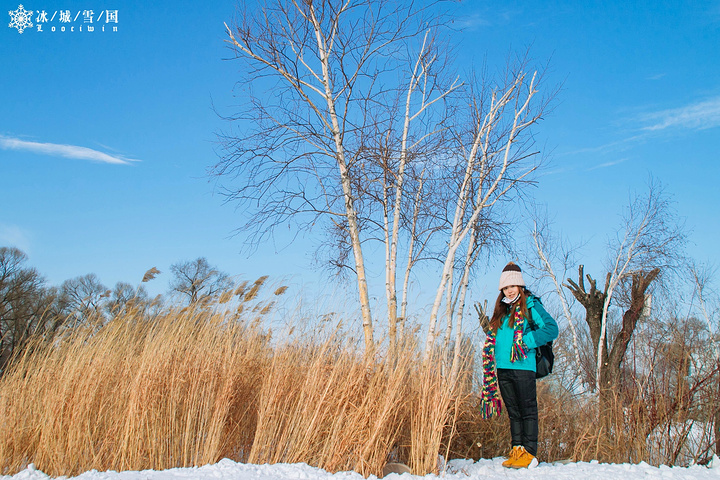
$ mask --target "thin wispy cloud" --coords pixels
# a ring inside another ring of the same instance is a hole
[[[460,17],[453,22],[456,26],[463,30],[468,30],[472,31],[477,29],[483,27],[491,26],[491,22],[484,16],[479,13],[473,13],[468,15]]]
[[[696,130],[703,130],[720,126],[720,97],[716,97],[711,99],[677,108],[664,110],[643,115],[640,119],[643,125],[642,130],[654,132],[674,128]]]
[[[636,135],[597,146],[580,148],[567,151],[560,154],[562,156],[574,156],[586,154],[609,154],[628,150],[647,138],[647,133],[642,135]]]
[[[613,141],[591,147],[577,148],[561,153],[560,156],[574,156],[592,154],[603,155],[616,154],[630,150],[638,145],[665,135],[671,132],[675,135],[693,131],[700,131],[720,127],[720,96],[675,108],[655,111],[638,115],[627,116],[619,123],[625,136]],[[588,170],[610,167],[624,162],[627,158],[596,164]]]
[[[619,164],[624,162],[629,159],[625,158],[607,162],[595,166],[588,169],[588,171],[591,171],[599,169],[611,167]]]
[[[131,159],[118,155],[113,155],[89,148],[80,146],[50,143],[45,143],[30,141],[4,136],[0,136],[0,149],[7,150],[25,151],[45,155],[76,159],[111,164],[127,164],[138,160]]]
[[[513,23],[517,21],[523,14],[523,10],[514,10],[508,9],[500,11],[492,10],[486,8],[481,10],[475,9],[459,9],[453,19],[453,25],[462,30],[468,31],[472,31],[487,27],[496,27]]]

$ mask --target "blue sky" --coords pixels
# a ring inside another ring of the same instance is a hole
[[[20,34],[5,11],[16,11],[21,3],[2,0],[0,32],[0,246],[18,246],[52,285],[86,273],[96,273],[107,287],[121,281],[137,284],[147,269],[154,266],[166,273],[148,287],[152,294],[164,292],[170,264],[203,256],[226,272],[249,280],[263,274],[314,283],[322,274],[312,267],[311,237],[283,249],[268,245],[249,256],[240,252],[242,239],[232,235],[243,214],[224,202],[205,172],[217,161],[215,134],[229,126],[212,109],[229,115],[238,101],[232,97],[240,66],[228,60],[223,22],[231,22],[237,4],[233,1],[193,2],[85,1],[23,0],[24,10],[33,10],[33,26]],[[587,240],[587,264],[599,255],[632,191],[643,191],[650,175],[664,184],[690,231],[689,253],[698,260],[718,264],[717,240],[720,236],[717,219],[720,135],[720,1],[670,2],[659,1],[529,2],[465,0],[456,5],[458,62],[500,66],[509,50],[530,47],[533,59],[550,62],[549,81],[563,85],[554,111],[539,125],[539,146],[551,155],[534,194],[553,214],[557,231],[575,241]],[[74,21],[75,31],[50,31],[51,21],[38,33],[36,14],[68,9],[74,14],[92,9],[97,30],[88,33],[82,14]],[[105,24],[100,12],[117,10],[117,24]],[[495,288],[497,273],[491,271],[481,283]]]

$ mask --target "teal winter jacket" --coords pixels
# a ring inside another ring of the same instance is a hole
[[[558,327],[556,321],[547,313],[542,304],[539,297],[531,294],[527,297],[528,314],[532,317],[533,326],[531,328],[531,322],[526,320],[523,331],[523,340],[527,348],[527,358],[514,362],[510,362],[514,331],[509,325],[509,314],[504,317],[501,326],[497,332],[495,350],[496,367],[500,369],[536,370],[536,347],[557,339],[558,333]]]

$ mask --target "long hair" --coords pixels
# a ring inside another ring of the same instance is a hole
[[[495,305],[490,323],[490,328],[496,333],[502,324],[503,318],[510,313],[515,304],[507,304],[502,301],[504,295],[501,290],[496,300]],[[520,297],[517,301],[519,304],[524,318],[528,319],[527,298],[531,293],[527,288],[521,286],[520,291]],[[514,328],[514,317],[510,314],[509,323],[510,328]]]

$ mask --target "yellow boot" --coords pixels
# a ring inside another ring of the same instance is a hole
[[[521,468],[527,468],[537,466],[538,462],[536,458],[531,454],[525,450],[523,446],[519,447],[519,452],[515,458],[515,460],[508,465],[512,468],[520,469]]]
[[[517,459],[521,454],[521,448],[524,452],[524,448],[520,446],[514,446],[508,455],[508,459],[503,462],[502,465],[504,467],[512,467],[512,466]]]

